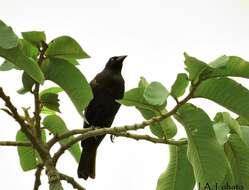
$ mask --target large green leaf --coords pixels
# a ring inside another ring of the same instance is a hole
[[[188,55],[189,54],[184,53],[185,59],[184,64],[185,62],[186,68],[186,69],[189,73],[189,79],[195,83],[197,80],[198,82],[199,77],[204,74],[211,72],[213,69],[205,63],[195,58]]]
[[[157,116],[164,112],[166,112],[165,107],[165,105],[159,106],[152,105],[147,102],[143,96],[144,92],[144,86],[140,86],[142,87],[132,89],[126,92],[124,95],[123,99],[117,101],[120,103],[127,106],[135,106],[145,119],[150,119],[155,116]],[[167,118],[159,123],[155,123],[150,126],[150,128],[153,134],[159,137],[172,138],[176,133],[177,129],[175,124],[171,118]]]
[[[227,172],[227,166],[225,154],[222,148],[217,141],[215,135],[212,125],[212,123],[207,114],[202,110],[190,104],[185,104],[179,109],[177,113],[179,118],[179,121],[183,124],[187,134],[188,138],[188,149],[187,154],[190,161],[192,165],[194,170],[195,178],[203,187],[207,182],[210,186],[214,187],[216,183],[221,184],[223,181]]]
[[[218,61],[222,61],[223,66],[215,69],[206,76],[211,77],[218,77],[231,76],[240,77],[249,78],[249,62],[246,61],[239,57],[233,56],[223,56],[223,59]],[[217,63],[217,61],[215,62]]]
[[[22,69],[35,80],[40,83],[43,83],[44,79],[43,73],[41,71],[38,65],[33,59],[28,57],[24,55],[21,48],[21,44],[20,44],[16,47],[11,49],[5,50],[7,49],[0,48],[0,56],[6,59],[14,64],[18,67]]]
[[[42,65],[42,69],[44,73],[47,80],[50,80],[54,82],[62,88],[68,95],[72,101],[80,115],[82,115],[83,110],[84,110],[93,97],[91,88],[84,76],[74,65],[68,63],[67,61],[60,59],[51,58]]]
[[[37,59],[39,52],[38,48],[37,48],[27,41],[23,39],[21,39],[19,40],[20,44],[20,47],[24,55],[26,55],[26,56],[34,59],[35,60]]]
[[[19,46],[21,50],[24,55],[33,59],[36,60],[37,57],[39,52],[38,49],[31,44],[25,40],[23,39],[19,39]],[[0,67],[0,71],[7,71],[13,69],[20,70],[20,68],[8,60],[5,60],[1,66]]]
[[[46,41],[46,37],[44,32],[42,31],[29,31],[27,32],[22,32],[22,34],[23,38],[32,44],[38,47],[40,47],[43,40],[44,43]]]
[[[149,104],[154,105],[158,105],[158,106],[162,105],[166,102],[167,96],[168,98],[169,92],[167,90],[161,83],[157,82],[151,82],[145,89],[143,95],[145,99]]]
[[[249,147],[249,126],[240,126],[241,137],[240,135],[240,137],[247,146]]]
[[[48,115],[50,116],[46,116],[43,121],[43,124],[49,131],[55,135],[58,135],[68,131],[68,130],[65,123],[64,123],[63,119],[56,115]],[[76,143],[73,145],[68,149],[77,162],[79,162],[80,157],[81,153],[81,151],[78,143]],[[68,143],[70,140],[74,139],[74,136],[70,136],[70,137],[64,139],[60,141],[59,141],[61,145]]]
[[[188,78],[188,76],[184,73],[179,73],[177,76],[177,78],[173,85],[172,86],[171,91],[171,95],[176,98],[177,98],[183,95],[184,94],[187,87],[189,83]]]
[[[16,47],[18,44],[18,38],[14,32],[13,32],[12,28],[7,26],[4,22],[0,20],[0,48],[6,49],[10,49]]]
[[[36,160],[36,154],[34,148],[30,147],[26,147],[18,146],[17,149],[19,157],[20,164],[23,171],[28,171],[36,168],[37,161]],[[16,135],[16,141],[29,141],[25,134],[21,131],[18,131]]]
[[[194,94],[194,97],[200,97],[208,99],[213,101],[234,112],[245,117],[245,118],[249,119],[249,91],[244,87],[240,84],[233,80],[228,78],[212,78],[214,79],[209,79],[204,81],[199,85]]]
[[[187,145],[180,146],[170,145],[170,158],[169,163],[167,168],[160,176],[157,183],[157,187],[156,190],[193,190],[193,189],[195,185],[195,180],[192,166],[188,160],[187,157]]]
[[[240,185],[238,186],[243,186],[244,188],[249,187],[249,155],[249,149],[246,145],[237,134],[232,134],[231,136],[230,134],[229,140],[225,145],[225,151],[229,160],[234,174],[235,180],[235,184]]]
[[[62,36],[55,39],[51,42],[48,44],[48,48],[46,52],[46,56],[49,57],[61,57],[78,59],[89,58],[89,56],[74,39],[68,36]]]

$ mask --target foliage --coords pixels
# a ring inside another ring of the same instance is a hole
[[[156,143],[169,144],[169,152],[170,158],[167,168],[159,177],[156,188],[158,190],[192,190],[196,184],[201,189],[223,189],[229,185],[231,188],[238,186],[244,189],[249,186],[249,90],[238,82],[235,77],[249,78],[249,63],[240,57],[223,55],[208,64],[184,52],[186,72],[178,74],[170,91],[158,81],[148,82],[145,77],[141,77],[138,86],[126,91],[124,97],[116,101],[125,106],[134,107],[143,117],[145,121],[139,124],[107,129],[71,129],[63,120],[63,112],[60,108],[60,93],[66,93],[69,97],[79,114],[84,118],[83,112],[93,97],[89,83],[78,68],[79,64],[78,60],[90,57],[71,36],[61,36],[47,43],[45,32],[39,31],[23,32],[21,39],[4,22],[0,21],[0,56],[5,59],[0,67],[0,71],[15,70],[22,73],[22,88],[16,91],[21,95],[32,94],[34,98],[34,114],[30,115],[29,108],[23,108],[23,114],[19,113],[9,98],[0,86],[0,97],[5,103],[6,107],[1,109],[7,113],[16,120],[20,127],[16,132],[16,142],[9,142],[1,141],[1,145],[17,146],[20,164],[23,171],[37,170],[34,190],[38,190],[41,171],[44,167],[49,180],[51,190],[63,189],[60,180],[66,180],[76,189],[85,189],[71,177],[60,173],[56,167],[56,162],[66,149],[71,153],[75,160],[79,161],[81,151],[78,142],[89,137],[106,134],[121,136],[138,140],[142,139]],[[194,98],[203,98],[215,102],[229,111],[237,114],[238,118],[233,118],[229,112],[216,113],[215,119],[210,118],[206,112],[207,108],[200,108],[188,102]],[[129,130],[143,129],[149,126],[153,136],[128,133]],[[186,138],[175,141],[178,125],[182,125],[186,133]],[[167,103],[169,96],[175,100],[175,107],[169,110]],[[52,156],[51,149],[58,142],[61,146]],[[48,80],[54,82],[55,86],[44,88]],[[47,138],[48,132],[53,137]]]

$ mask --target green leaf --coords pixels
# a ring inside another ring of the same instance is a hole
[[[19,45],[22,52],[22,53],[28,57],[30,57],[36,59],[36,58],[38,55],[38,49],[33,46],[28,42],[26,40],[20,39],[19,40]],[[0,67],[0,71],[7,71],[13,69],[21,70],[20,69],[20,68],[11,62],[7,60],[6,59]]]
[[[42,104],[47,107],[43,107],[42,112],[42,113],[47,114],[53,114],[57,113],[55,111],[61,112],[59,110],[59,104],[58,93],[62,92],[64,90],[60,87],[52,87],[42,90],[39,95],[41,99]]]
[[[224,145],[227,141],[228,139],[228,135],[230,131],[230,130],[227,124],[223,122],[216,122],[218,123],[214,123],[213,126],[217,140],[218,141],[220,145]]]
[[[121,100],[117,100],[117,102],[126,106],[134,106],[140,108],[146,109],[148,110],[157,111],[158,107],[158,106],[151,105],[147,102],[143,96],[144,92],[144,89],[140,87],[141,88],[134,88],[126,92]]]
[[[45,89],[40,92],[40,96],[42,96],[44,94],[49,93],[58,94],[58,93],[63,91],[64,90],[60,87],[52,87]]]
[[[216,59],[208,64],[210,67],[215,68],[220,68],[224,69],[225,67],[226,65],[227,67],[227,63],[229,59],[229,57],[225,55],[224,55],[222,56],[221,56]]]
[[[24,39],[37,47],[41,47],[42,40],[44,42],[46,41],[46,37],[44,32],[42,31],[30,31],[28,32],[22,32],[22,35]]]
[[[175,136],[177,132],[177,128],[176,125],[173,120],[169,117],[169,118],[163,120],[163,121],[155,123],[150,125],[150,129],[153,134],[160,138],[166,137],[164,138],[168,139],[171,138]],[[137,108],[142,115],[146,120],[150,119],[153,117],[158,116],[161,114],[158,112],[149,110],[137,107]],[[160,111],[162,112],[166,112],[166,110],[164,109]]]
[[[208,183],[213,187],[216,183],[221,184],[223,181],[227,172],[227,166],[225,154],[222,148],[218,143],[216,139],[214,131],[212,125],[212,123],[207,114],[202,110],[190,104],[184,104],[179,110],[177,114],[186,131],[188,138],[188,148],[187,155],[192,165],[194,170],[195,178],[202,186]]]
[[[7,49],[0,48],[0,56],[6,59],[14,64],[18,67],[23,70],[28,74],[35,80],[40,83],[43,83],[44,79],[43,73],[41,71],[37,63],[31,58],[29,58],[23,54],[20,44],[16,47],[11,49],[5,50]]]
[[[79,61],[78,63],[77,59],[73,58],[69,58],[61,56],[56,56],[56,58],[63,59],[67,61],[67,62],[72,64],[75,65],[79,65]]]
[[[12,28],[7,26],[4,22],[0,20],[0,48],[6,49],[10,49],[16,47],[18,44],[18,39],[17,35],[13,32]]]
[[[23,171],[28,171],[36,168],[36,164],[37,164],[36,160],[36,156],[35,151],[32,147],[26,147],[18,146],[17,149],[19,157],[20,164]],[[29,141],[25,134],[23,132],[19,130],[16,135],[16,141]]]
[[[189,73],[189,79],[194,82],[198,81],[200,76],[208,73],[212,71],[213,69],[205,63],[195,58],[188,55],[189,54],[184,53],[185,60],[184,62],[186,66],[186,69]]]
[[[213,101],[232,111],[237,114],[249,119],[249,91],[244,87],[242,85],[231,79],[225,78],[212,78],[214,79],[209,79],[202,82],[197,88],[194,94],[194,97],[200,97],[208,99]]]
[[[225,144],[225,151],[229,160],[234,174],[235,180],[235,184],[237,184],[244,187],[249,187],[249,162],[249,149],[246,145],[237,134],[231,134],[229,138],[229,139],[228,143]]]
[[[240,129],[241,133],[240,137],[247,146],[249,147],[249,126],[240,126]]]
[[[237,133],[239,135],[241,134],[240,130],[240,126],[238,122],[234,119],[232,118],[228,112],[220,112],[216,114],[215,119],[220,121],[227,125],[227,126],[231,131],[233,134],[234,132]]]
[[[239,116],[236,120],[238,121],[240,125],[249,125],[249,123],[247,119],[242,116]]]
[[[162,122],[158,123],[154,123],[150,125],[150,129],[152,133],[156,136],[160,138],[163,138],[165,135],[162,128],[163,128],[162,123]],[[145,109],[136,107],[138,110],[146,120],[148,120],[158,115],[157,113],[150,110]]]
[[[22,80],[23,86],[25,90],[31,92],[32,90],[32,88],[35,83],[35,82],[29,75],[24,72],[23,71]]]
[[[244,60],[239,57],[233,56],[225,56],[222,61],[224,62],[222,67],[217,68],[208,74],[208,77],[222,77],[229,76],[240,77],[249,78],[249,62],[248,62]]]
[[[157,186],[156,190],[191,190],[194,188],[195,184],[195,180],[192,166],[191,165],[187,158],[187,145],[179,146],[171,145],[169,146],[170,150],[170,158],[169,163],[167,168],[160,176],[157,183]]]
[[[20,47],[24,55],[26,55],[26,56],[34,59],[35,60],[36,60],[39,53],[39,50],[37,48],[27,41],[23,39],[21,39],[19,40],[20,44]]]
[[[84,110],[93,97],[91,88],[84,76],[74,65],[70,64],[64,60],[60,59],[56,59],[52,58],[54,59],[50,59],[42,65],[42,69],[44,73],[47,80],[50,80],[54,82],[62,88],[68,95],[72,101],[80,115],[82,115],[83,110]]]
[[[154,105],[158,105],[158,106],[162,105],[166,102],[167,96],[168,98],[169,92],[167,90],[161,83],[157,82],[152,82],[145,88],[144,93],[143,95],[145,99],[149,104]]]
[[[68,130],[65,123],[64,123],[63,119],[56,115],[48,115],[50,116],[46,116],[43,121],[43,124],[49,131],[55,135],[58,135],[67,132]],[[76,143],[73,145],[68,149],[77,162],[79,162],[80,157],[81,153],[81,151],[78,143]],[[64,139],[60,141],[59,141],[61,145],[67,144],[70,141],[75,138],[74,136],[70,136],[70,137]]]
[[[51,42],[48,44],[48,48],[46,52],[46,56],[49,57],[61,57],[78,59],[89,58],[89,54],[88,56],[86,53],[76,41],[72,38],[68,36],[62,36],[55,39]]]
[[[141,88],[145,89],[149,84],[147,80],[143,77],[140,77],[140,81],[139,82],[138,87]]]
[[[18,69],[19,71],[19,68],[9,61],[7,60],[5,60],[0,66],[0,71],[8,71],[12,69]]]
[[[46,94],[42,94],[40,97],[40,98],[42,105],[43,105],[48,108],[55,111],[60,112],[59,108],[60,104],[59,103],[58,94],[50,93],[44,93]]]
[[[56,113],[56,111],[54,111],[46,107],[42,107],[41,112],[42,113],[48,115],[55,115]]]
[[[184,94],[187,87],[189,83],[188,78],[188,76],[184,73],[179,73],[177,76],[177,78],[173,85],[171,89],[171,95],[176,98],[177,98],[183,95]]]
[[[144,92],[144,88],[142,87],[138,87],[140,88],[135,88],[130,90],[125,93],[123,99],[116,101],[122,104],[128,106],[135,106],[137,110],[141,113],[146,120],[150,119],[153,117],[160,115],[161,112],[166,112],[165,107],[165,105],[159,106],[151,105],[145,100],[143,96]],[[151,132],[155,135],[159,137],[171,138],[176,134],[177,130],[176,126],[172,119],[171,118],[167,118],[159,123],[155,123],[151,125],[150,126]]]
[[[23,95],[27,93],[28,91],[23,87],[17,90],[18,95],[19,94]]]

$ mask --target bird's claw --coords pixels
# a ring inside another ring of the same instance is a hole
[[[110,138],[111,142],[114,143],[114,140],[116,136],[112,134],[111,133]]]

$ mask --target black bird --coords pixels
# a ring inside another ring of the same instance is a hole
[[[121,74],[123,62],[126,56],[116,56],[110,58],[102,72],[96,75],[94,79],[90,83],[93,93],[93,100],[89,104],[85,111],[85,117],[88,122],[84,122],[84,128],[94,127],[98,127],[102,128],[111,126],[116,114],[119,110],[120,104],[116,102],[116,99],[121,99],[124,94],[124,80]],[[88,177],[95,178],[95,165],[97,148],[105,136],[105,135],[95,137],[91,137],[82,141],[81,145],[83,149],[80,160],[78,168],[78,177],[87,180]]]

